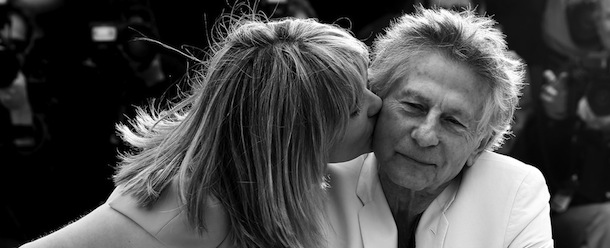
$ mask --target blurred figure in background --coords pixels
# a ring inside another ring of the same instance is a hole
[[[160,39],[154,15],[147,1],[132,1],[125,3],[121,1],[115,1],[121,11],[116,21],[110,23],[102,24],[99,28],[110,28],[116,35],[110,43],[116,48],[119,55],[116,61],[123,65],[120,71],[125,72],[118,80],[123,82],[117,89],[121,96],[115,121],[121,121],[128,117],[135,116],[135,106],[140,106],[146,103],[149,99],[158,97],[166,99],[171,99],[177,96],[176,87],[172,87],[179,78],[180,67],[182,63],[175,54],[170,54],[154,42]],[[121,144],[112,132],[111,143],[117,145]],[[162,104],[163,100],[157,103]]]
[[[608,64],[610,51],[610,0],[557,0],[547,2],[543,25],[543,38],[548,47],[547,70],[543,72],[546,82],[540,90],[540,98],[542,122],[539,129],[541,140],[541,156],[545,163],[553,196],[551,201],[554,236],[557,248],[582,247],[598,248],[610,246],[610,68]]]
[[[104,1],[16,0],[2,5],[0,56],[2,67],[0,71],[0,128],[0,153],[3,157],[1,164],[7,176],[2,180],[3,198],[0,211],[0,237],[17,241],[25,241],[57,228],[103,201],[112,190],[112,164],[118,144],[114,138],[114,123],[132,113],[131,105],[144,101],[146,97],[164,94],[177,73],[173,66],[174,58],[160,52],[154,43],[134,40],[135,37],[157,38],[154,17],[149,11],[146,1]],[[110,36],[101,29],[101,34],[92,32],[96,24],[113,24],[117,32]],[[51,202],[66,202],[70,199],[70,204],[47,204]],[[82,187],[87,189],[87,194],[81,194]],[[40,205],[45,205],[45,211],[40,210]],[[78,195],[78,201],[72,200]]]
[[[23,10],[9,2],[2,2],[0,6],[0,155],[3,175],[0,181],[0,190],[3,199],[0,203],[0,248],[6,243],[16,242],[27,237],[28,228],[24,226],[22,208],[23,191],[15,189],[17,185],[26,185],[17,188],[27,188],[31,179],[36,177],[28,177],[40,172],[45,173],[37,165],[44,161],[44,148],[49,136],[45,113],[44,99],[39,99],[38,85],[29,60],[29,53],[32,44],[33,28],[31,16]]]
[[[8,4],[0,5],[0,63],[3,67],[0,71],[0,111],[2,111],[2,121],[6,127],[1,130],[6,130],[0,134],[0,151],[6,151],[10,150],[22,152],[28,152],[42,144],[44,128],[39,120],[35,120],[35,116],[29,96],[27,78],[24,66],[28,50],[30,43],[32,30],[31,21],[22,11]]]

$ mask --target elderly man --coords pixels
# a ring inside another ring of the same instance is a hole
[[[331,165],[328,216],[333,228],[328,241],[335,247],[553,247],[549,207],[549,192],[543,175],[534,167],[492,151],[501,145],[508,130],[517,104],[523,77],[523,65],[507,53],[507,47],[501,33],[493,27],[495,22],[485,17],[478,17],[471,11],[457,13],[448,11],[418,8],[414,14],[403,16],[391,25],[384,36],[378,38],[374,44],[374,57],[369,76],[372,88],[383,100],[374,134],[373,153],[347,163]]]

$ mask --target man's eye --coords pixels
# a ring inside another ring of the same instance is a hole
[[[463,127],[465,127],[461,122],[454,118],[450,117],[449,118],[445,118],[446,121],[452,124],[457,125]]]
[[[424,112],[425,110],[424,106],[420,104],[408,102],[405,102],[405,105],[409,111],[416,112]]]

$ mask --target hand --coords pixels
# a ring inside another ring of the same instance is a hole
[[[26,79],[23,73],[19,72],[17,76],[13,82],[10,86],[6,88],[0,89],[0,104],[1,104],[10,111],[11,117],[11,121],[13,125],[33,125],[33,116],[28,96],[27,88]]]
[[[587,100],[585,96],[579,100],[577,114],[586,124],[590,128],[596,130],[601,130],[610,131],[610,116],[602,116],[600,117],[595,115],[591,109]]]
[[[565,119],[567,116],[567,88],[568,72],[561,72],[558,77],[550,70],[545,70],[543,73],[543,77],[547,83],[543,85],[540,97],[542,101],[543,108],[547,116],[553,119],[558,120]]]
[[[0,103],[10,110],[15,110],[23,108],[27,105],[29,106],[29,102],[27,92],[26,79],[23,73],[19,72],[11,85],[6,88],[0,89]]]

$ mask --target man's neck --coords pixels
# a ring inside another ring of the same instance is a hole
[[[416,216],[424,212],[427,208],[446,187],[448,183],[430,192],[425,190],[417,191],[402,187],[392,182],[387,176],[380,172],[380,182],[385,196],[393,214],[401,213],[404,214],[406,213],[408,217]]]
[[[414,242],[414,233],[420,218],[423,213],[434,200],[446,187],[448,183],[440,188],[436,189],[432,192],[422,191],[416,191],[402,187],[393,183],[390,179],[382,173],[380,173],[380,182],[397,227],[399,235],[399,248],[408,247]]]

